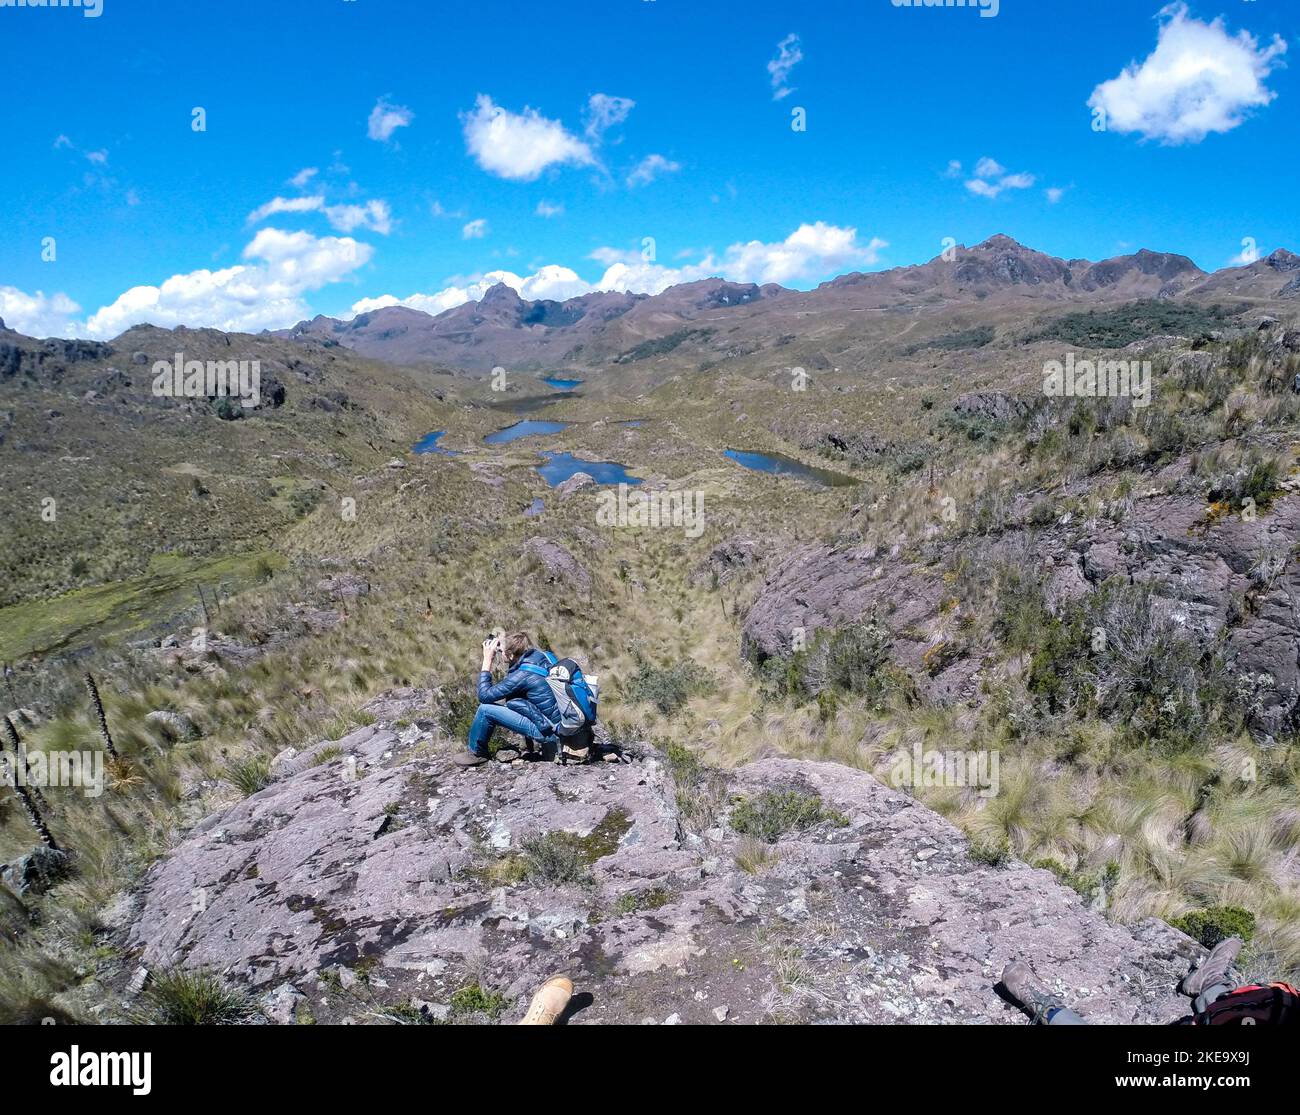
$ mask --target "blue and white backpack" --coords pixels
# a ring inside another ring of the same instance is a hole
[[[559,659],[550,651],[542,650],[541,653],[549,664],[549,669],[532,663],[521,663],[520,669],[545,677],[555,699],[559,713],[559,721],[556,727],[556,734],[561,737],[572,737],[592,727],[597,722],[599,694],[598,677],[585,675],[578,663],[569,658]]]

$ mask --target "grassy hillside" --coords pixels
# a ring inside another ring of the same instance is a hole
[[[485,447],[482,436],[515,420],[487,386],[384,368],[332,350],[309,358],[322,379],[289,387],[283,408],[236,421],[71,398],[76,390],[5,386],[14,420],[0,453],[19,478],[5,513],[16,517],[47,484],[44,469],[70,453],[92,456],[92,469],[56,475],[73,510],[50,536],[28,521],[6,549],[5,653],[68,645],[99,622],[139,630],[146,601],[178,593],[177,634],[202,621],[193,585],[230,585],[213,627],[253,655],[176,663],[161,649],[108,638],[77,661],[23,662],[11,680],[13,703],[38,711],[26,745],[50,751],[97,744],[80,672],[97,672],[122,762],[99,800],[50,791],[50,827],[77,855],[77,874],[46,896],[0,906],[0,1015],[27,1019],[47,1013],[115,1018],[133,958],[117,951],[113,904],[184,826],[258,788],[280,749],[344,734],[369,698],[393,686],[424,685],[440,693],[428,715],[462,740],[484,632],[522,627],[601,675],[604,717],[614,738],[656,740],[687,761],[728,767],[773,752],[827,759],[886,774],[891,755],[915,745],[1000,752],[1002,790],[992,799],[950,786],[915,791],[967,829],[993,863],[1012,855],[1045,865],[1118,918],[1180,917],[1237,906],[1255,919],[1249,964],[1275,976],[1300,971],[1300,894],[1292,859],[1300,834],[1300,760],[1294,736],[1261,742],[1200,656],[1188,664],[1196,731],[1157,714],[1174,689],[1089,701],[1077,665],[1089,616],[1055,606],[1034,570],[995,548],[1004,535],[1130,513],[1138,493],[1185,494],[1212,520],[1217,506],[1253,492],[1266,518],[1294,498],[1300,405],[1285,388],[1296,368],[1266,359],[1262,340],[1243,330],[1207,345],[1219,363],[1201,371],[1160,358],[1156,399],[1146,412],[1080,400],[997,419],[953,411],[957,398],[978,390],[1033,394],[1053,343],[970,333],[980,322],[948,322],[881,354],[869,372],[819,370],[797,391],[787,370],[753,361],[663,375],[630,362],[530,416],[575,423],[557,436]],[[960,656],[981,663],[980,693],[972,700],[931,700],[867,628],[833,635],[809,657],[757,667],[740,655],[742,624],[773,563],[805,544],[877,548],[882,561],[931,571],[947,588],[937,619],[917,636],[934,652],[920,672]],[[704,533],[600,526],[594,491],[560,497],[534,471],[540,448],[624,463],[649,483],[703,493]],[[774,451],[856,476],[858,487],[823,489],[743,470],[721,455],[728,448]],[[12,795],[0,796],[0,860],[31,847],[32,834]],[[567,549],[586,577],[556,574],[528,543],[539,536]],[[734,568],[708,559],[717,545],[750,542],[756,562]],[[186,714],[195,730],[180,740],[144,716],[154,709]],[[456,455],[409,456],[404,449],[431,428]],[[358,408],[324,412],[307,400],[322,390],[343,390]],[[238,339],[288,369],[290,342]],[[67,411],[57,444],[39,430],[50,406]],[[369,583],[363,596],[340,592],[341,573]],[[339,514],[344,496],[357,499],[355,518]],[[1130,677],[1112,662],[1106,684]],[[537,386],[520,376],[519,399]],[[1259,778],[1234,776],[1249,762]]]

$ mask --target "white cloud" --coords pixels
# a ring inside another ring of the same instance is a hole
[[[259,231],[241,254],[247,262],[217,271],[205,269],[174,275],[158,286],[144,285],[131,288],[76,327],[77,334],[100,338],[111,338],[133,325],[146,322],[163,327],[182,325],[213,327],[229,331],[249,331],[286,326],[309,315],[302,295],[345,278],[370,260],[373,248],[350,238],[316,237],[306,232],[266,228]]]
[[[446,209],[439,201],[435,200],[430,207],[431,214],[436,218],[458,219],[462,219],[467,215],[463,209],[454,211]]]
[[[655,294],[677,284],[718,276],[737,282],[788,283],[875,264],[887,242],[877,238],[861,243],[854,228],[834,226],[821,221],[802,225],[782,241],[766,243],[757,240],[733,244],[720,255],[709,253],[695,263],[670,268],[645,260],[637,249],[597,248],[589,256],[606,267],[604,274],[595,283],[587,282],[570,269],[550,264],[527,276],[496,270],[473,280],[451,285],[433,294],[416,293],[400,299],[390,294],[361,300],[352,306],[354,314],[392,305],[403,305],[435,314],[481,298],[491,286],[500,281],[516,290],[522,298],[561,300],[600,290]]]
[[[602,246],[592,252],[586,257],[602,264],[607,268],[619,263],[631,265],[642,261],[644,257],[640,251],[635,249],[622,249],[606,246]]]
[[[409,126],[414,118],[414,114],[409,108],[389,103],[386,99],[381,97],[372,110],[368,119],[368,137],[373,140],[387,142],[398,128]]]
[[[1119,76],[1097,85],[1088,102],[1090,108],[1104,110],[1106,128],[1172,144],[1201,142],[1209,133],[1225,133],[1241,124],[1250,110],[1268,105],[1277,96],[1263,84],[1288,46],[1277,34],[1268,46],[1261,48],[1257,39],[1244,30],[1234,36],[1227,33],[1222,16],[1207,24],[1189,16],[1185,3],[1174,3],[1161,10],[1156,48],[1142,63],[1132,62]]]
[[[627,179],[627,186],[632,187],[648,184],[661,175],[678,172],[682,166],[657,153],[646,156],[630,174]]]
[[[321,210],[324,206],[324,198],[320,196],[307,196],[291,199],[278,196],[251,211],[246,222],[252,224],[259,223],[271,216],[283,213],[297,213]]]
[[[327,206],[324,197],[319,195],[310,195],[294,198],[276,197],[254,210],[247,218],[248,224],[257,224],[271,216],[286,213],[322,212],[332,227],[347,234],[358,228],[364,228],[382,235],[388,235],[393,227],[389,204],[381,199],[373,199],[362,204],[347,204]]]
[[[963,164],[958,160],[953,160],[949,161],[944,177],[951,178],[961,177],[963,168]]]
[[[562,215],[565,211],[563,204],[553,204],[543,200],[539,202],[535,211],[536,215],[547,219]]]
[[[556,265],[546,265],[530,276],[523,277],[511,272],[501,270],[489,272],[473,280],[460,285],[451,285],[433,294],[414,294],[400,299],[392,295],[360,300],[352,306],[353,313],[358,314],[393,305],[401,305],[435,315],[471,301],[479,301],[493,285],[504,283],[517,291],[521,297],[530,300],[548,299],[563,300],[590,292],[591,286],[570,269]]]
[[[80,306],[65,294],[55,293],[48,296],[40,291],[28,294],[12,286],[0,286],[0,317],[7,327],[29,336],[40,337],[67,337],[76,335],[71,318],[80,311]]]
[[[527,107],[518,115],[496,105],[489,95],[479,94],[473,111],[462,115],[467,150],[485,171],[502,178],[518,181],[533,181],[548,167],[559,165],[589,166],[597,163],[589,145],[567,131],[561,122],[543,117],[535,110]]]
[[[470,221],[462,227],[462,238],[467,240],[472,239],[482,239],[487,235],[489,228],[489,222],[484,217]]]
[[[791,33],[778,44],[778,54],[767,65],[773,91],[773,100],[780,100],[794,92],[794,88],[788,85],[789,76],[794,66],[804,59],[798,34]]]
[[[347,234],[358,228],[363,228],[381,235],[388,235],[392,228],[392,219],[389,204],[381,199],[372,199],[362,204],[349,204],[324,207],[324,212],[332,227]]]
[[[1036,181],[1036,176],[1027,172],[1009,173],[1005,167],[993,158],[985,156],[978,161],[975,168],[975,177],[964,182],[966,189],[974,195],[994,200],[1004,191],[1032,188]],[[949,165],[960,169],[960,164],[953,160]]]
[[[588,99],[586,134],[595,144],[601,143],[607,130],[624,122],[637,102],[627,98],[598,93]]]
[[[316,176],[319,172],[318,168],[314,167],[308,167],[301,170],[289,180],[290,184],[299,189],[305,188],[312,178]]]
[[[1055,204],[1059,202],[1066,192],[1066,188],[1058,187],[1050,187],[1045,190],[1045,194],[1050,204]]]

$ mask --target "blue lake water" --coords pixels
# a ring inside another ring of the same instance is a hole
[[[806,465],[785,455],[727,449],[724,455],[749,469],[775,475],[791,476],[819,486],[832,487],[852,486],[860,482],[852,477],[839,473]]]
[[[509,443],[521,438],[554,434],[562,431],[570,424],[565,422],[551,422],[535,420],[524,420],[511,426],[488,435],[484,439],[487,444],[496,445]]]
[[[539,515],[544,509],[544,502],[540,497],[533,499],[528,507],[523,512],[524,516],[530,518]]]
[[[558,377],[547,377],[542,381],[550,386],[563,390],[571,390],[581,385],[584,381],[580,379],[570,379]]]
[[[441,447],[437,443],[446,431],[436,431],[428,434],[413,446],[413,452],[419,454],[438,453],[448,455],[457,455],[455,451]]]
[[[642,481],[628,473],[626,467],[615,462],[595,462],[583,460],[569,454],[558,453],[545,456],[544,463],[538,466],[538,471],[552,488],[579,472],[587,473],[599,484],[618,484],[639,485]]]

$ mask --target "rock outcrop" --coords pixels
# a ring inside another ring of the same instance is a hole
[[[1006,530],[983,558],[994,563],[1000,555],[1044,574],[1048,599],[1053,605],[1088,594],[1111,577],[1150,586],[1158,600],[1207,647],[1221,642],[1256,733],[1277,739],[1300,726],[1300,550],[1300,499],[1284,491],[1269,509],[1249,517],[1216,508],[1197,495],[1175,492],[1139,497],[1119,524],[1103,518],[1077,525],[1052,522],[1042,527],[1014,526]],[[838,548],[816,545],[799,548],[773,566],[744,621],[741,650],[755,660],[790,654],[795,630],[809,641],[817,630],[839,628],[875,617],[891,630],[894,656],[932,700],[967,694],[978,665],[970,656],[949,659],[937,633],[944,590],[938,567],[922,567],[872,547]]]
[[[457,747],[418,715],[434,698],[425,691],[396,691],[374,705],[383,718],[335,743],[322,743],[287,762],[272,785],[197,826],[146,878],[125,943],[145,968],[206,967],[259,993],[276,1020],[469,1019],[480,1006],[507,1022],[522,1016],[531,992],[551,975],[566,974],[578,987],[571,1022],[681,1021],[1024,1022],[994,990],[1004,963],[1023,957],[1086,1017],[1097,1022],[1165,1022],[1187,1009],[1174,988],[1200,947],[1160,921],[1125,927],[1109,922],[1048,872],[1016,863],[994,868],[973,860],[964,837],[942,817],[863,772],[834,764],[768,758],[732,773],[689,771],[676,782],[664,758],[650,750],[629,762],[567,766],[520,762],[459,772],[449,762]],[[741,802],[760,803],[765,793],[795,793],[818,803],[815,815],[769,844],[739,833]]]

